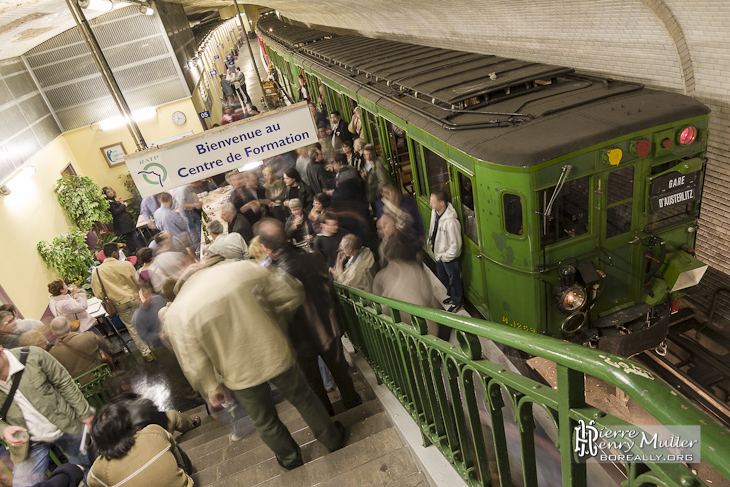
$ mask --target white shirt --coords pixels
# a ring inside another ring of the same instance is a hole
[[[53,424],[34,407],[26,397],[18,389],[15,393],[13,400],[20,409],[24,417],[30,438],[34,441],[51,442],[61,437],[63,433],[58,427]],[[2,350],[8,362],[8,378],[4,381],[0,380],[0,389],[6,394],[8,394],[12,385],[14,374],[24,369],[24,365],[10,352]]]

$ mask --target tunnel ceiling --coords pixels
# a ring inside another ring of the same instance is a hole
[[[65,0],[0,0],[0,60],[20,56],[29,50],[76,25]],[[210,13],[231,5],[232,1],[222,0],[182,0],[173,3],[182,3],[191,20],[200,20],[207,17]],[[89,20],[104,14],[88,10],[84,12]],[[123,8],[133,4],[115,1],[115,9]]]

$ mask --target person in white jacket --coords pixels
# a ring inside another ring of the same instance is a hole
[[[430,197],[430,206],[432,210],[428,243],[433,253],[437,268],[437,276],[447,289],[448,297],[443,304],[452,304],[447,311],[455,313],[462,309],[464,301],[460,270],[459,258],[462,246],[461,227],[457,214],[452,204],[448,202],[448,197],[444,191],[434,191]]]

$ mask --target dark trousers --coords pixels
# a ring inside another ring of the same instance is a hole
[[[247,92],[246,86],[242,83],[240,87],[236,89],[242,102],[250,104],[252,104],[251,100]]]
[[[287,428],[278,417],[268,381],[259,385],[231,392],[249,415],[261,438],[277,456],[286,467],[294,468],[303,464],[300,448],[294,440]],[[332,452],[341,447],[343,439],[320,402],[313,393],[299,367],[295,365],[283,373],[269,381],[274,384],[289,402],[294,405],[317,439]]]
[[[145,247],[147,246],[143,238],[138,234],[137,230],[124,234],[124,239],[130,256],[135,255],[138,249]]]
[[[354,407],[362,403],[362,400],[356,391],[349,370],[349,365],[345,357],[344,350],[340,338],[337,338],[329,350],[320,355],[330,372],[342,396],[345,407],[350,408]],[[319,368],[317,356],[309,357],[302,357],[300,356],[298,360],[309,385],[325,407],[330,415],[334,415],[334,411],[328,395],[323,383]]]
[[[437,270],[437,276],[442,283],[446,288],[448,294],[452,301],[452,305],[463,305],[464,303],[462,283],[461,280],[460,267],[458,259],[447,262],[436,262]]]

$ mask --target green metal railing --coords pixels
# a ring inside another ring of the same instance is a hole
[[[74,379],[77,385],[91,406],[98,410],[110,400],[114,395],[111,389],[111,382],[113,375],[108,365],[104,363],[89,371],[79,376]]]
[[[587,463],[579,460],[572,448],[575,428],[579,421],[595,421],[595,427],[625,425],[629,423],[585,403],[585,375],[591,376],[617,387],[663,425],[700,425],[702,461],[730,480],[730,433],[718,422],[701,411],[665,382],[632,360],[560,340],[485,321],[412,305],[335,284],[348,335],[356,349],[370,364],[379,380],[387,385],[420,427],[425,447],[434,444],[470,486],[513,485],[512,468],[519,468],[524,486],[538,485],[538,448],[542,454],[545,447],[536,445],[536,430],[547,422],[554,431],[546,431],[559,449],[560,472],[563,486],[586,486],[588,481]],[[483,358],[479,337],[555,362],[558,386],[554,389]],[[652,485],[685,487],[703,485],[701,480],[682,463],[624,463],[626,479],[621,483],[625,487]],[[426,319],[454,329],[458,347],[427,333]],[[509,402],[513,408],[520,454],[510,456],[505,418],[509,423]],[[400,319],[405,312],[410,316],[410,325]],[[484,420],[491,420],[491,435],[484,425]],[[391,314],[381,312],[387,305]]]

